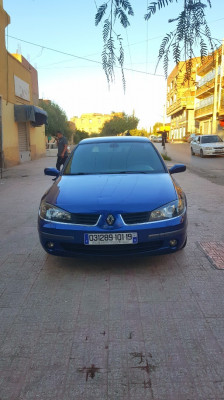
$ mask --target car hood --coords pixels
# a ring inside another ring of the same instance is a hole
[[[73,176],[61,176],[53,185],[44,197],[45,201],[73,213],[87,213],[110,210],[112,212],[131,212],[150,211],[155,209],[177,199],[176,185],[169,173],[164,173],[160,174],[129,174],[95,175]]]
[[[218,142],[216,143],[203,143],[202,142],[201,147],[206,148],[224,148],[224,142],[222,143],[223,142]]]

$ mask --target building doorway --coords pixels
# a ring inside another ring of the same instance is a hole
[[[31,159],[30,152],[29,133],[28,123],[26,122],[18,122],[18,136],[19,148],[20,162],[30,161]]]

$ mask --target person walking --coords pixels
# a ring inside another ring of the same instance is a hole
[[[57,131],[57,136],[56,138],[58,149],[57,159],[56,168],[60,171],[61,166],[65,164],[66,158],[67,160],[68,154],[67,150],[68,144],[67,139],[64,137],[62,132],[61,131]]]
[[[162,133],[162,146],[164,149],[165,151],[165,144],[167,140],[167,132],[164,130]]]

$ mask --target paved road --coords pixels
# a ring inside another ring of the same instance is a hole
[[[224,280],[224,270],[218,270],[202,249],[202,244],[224,244],[223,215],[224,188],[188,171],[175,177],[182,185],[188,197],[189,211],[189,228],[188,243],[184,250],[172,255],[124,259],[66,259],[46,255],[39,243],[36,224],[38,207],[41,195],[51,185],[51,178],[43,176],[43,167],[56,165],[53,157],[24,164],[4,172],[4,178],[0,183],[0,381],[0,400],[205,400],[224,400],[224,298],[223,294]]]
[[[167,143],[166,146],[167,155],[171,157],[172,161],[179,162],[186,164],[188,168],[193,172],[217,184],[224,185],[224,156],[216,156],[200,158],[199,156],[191,156],[190,148],[190,144],[186,143]],[[162,152],[162,148],[161,144],[154,143],[159,151]]]

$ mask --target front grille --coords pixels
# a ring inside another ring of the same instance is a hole
[[[97,222],[100,216],[100,214],[82,214],[78,213],[76,214],[72,214],[72,218],[71,223],[81,225],[92,226],[96,225]]]
[[[132,245],[108,245],[104,246],[102,245],[96,246],[98,245],[90,246],[81,244],[63,243],[60,244],[62,248],[66,251],[76,253],[88,255],[88,254],[95,255],[114,255],[131,254],[135,254],[147,252],[160,249],[163,245],[163,241],[158,241],[148,242]]]
[[[144,223],[149,222],[150,212],[140,212],[138,213],[125,213],[121,215],[126,225],[139,224],[140,224]]]

